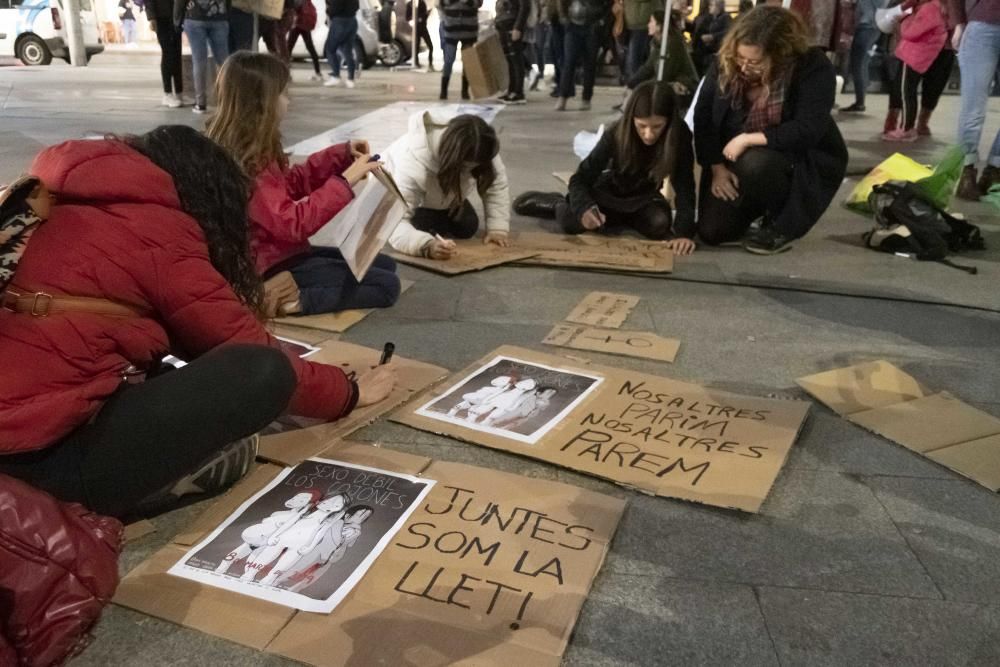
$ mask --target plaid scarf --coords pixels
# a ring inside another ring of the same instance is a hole
[[[769,87],[767,96],[757,100],[749,110],[743,127],[747,133],[759,132],[769,127],[781,124],[783,106],[785,101],[789,76],[783,76],[777,80]]]

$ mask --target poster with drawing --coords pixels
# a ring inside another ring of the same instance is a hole
[[[315,457],[283,471],[264,489],[249,499],[168,571],[173,575],[306,611],[328,613],[337,606],[362,577],[434,485],[434,481],[378,469]]]
[[[528,444],[535,444],[593,391],[603,381],[600,376],[568,371],[556,367],[503,356],[497,356],[450,388],[441,396],[418,409],[417,414]]]

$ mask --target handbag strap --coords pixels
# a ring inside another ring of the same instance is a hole
[[[0,297],[0,307],[16,313],[29,314],[35,317],[45,317],[53,313],[80,312],[119,318],[137,318],[145,316],[144,312],[138,308],[102,298],[55,295],[40,291],[34,292],[13,286],[9,286]]]

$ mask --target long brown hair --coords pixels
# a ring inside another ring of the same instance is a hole
[[[766,101],[772,84],[788,76],[796,60],[810,49],[810,32],[802,18],[796,13],[781,7],[769,6],[758,6],[738,18],[724,39],[718,53],[719,81],[720,90],[734,99],[741,101],[746,91],[737,56],[737,50],[740,45],[760,47],[770,63],[762,73],[761,83],[766,92],[759,98]]]
[[[471,172],[476,181],[478,194],[482,196],[493,184],[497,175],[491,161],[498,155],[500,146],[495,130],[480,117],[466,114],[455,117],[448,124],[441,138],[438,148],[438,179],[445,198],[450,201],[450,209],[455,212],[463,205],[461,189],[462,175],[468,163],[475,164]]]
[[[613,130],[616,150],[615,161],[620,172],[629,175],[649,175],[657,183],[672,174],[678,138],[678,106],[671,86],[667,83],[661,83],[651,80],[637,86],[630,96],[621,118]],[[660,116],[667,119],[667,125],[655,146],[647,146],[638,135],[634,124],[635,118],[648,118],[652,116]]]
[[[254,177],[270,163],[277,162],[283,170],[289,164],[282,148],[278,112],[278,100],[290,82],[289,68],[281,61],[270,54],[239,51],[229,57],[221,69],[216,86],[218,109],[207,125],[206,132],[207,136],[229,151],[249,176]]]

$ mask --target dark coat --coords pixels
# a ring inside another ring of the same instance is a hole
[[[814,225],[829,206],[843,181],[848,161],[847,148],[831,113],[834,103],[836,88],[834,67],[820,49],[812,49],[801,56],[795,65],[787,91],[780,124],[764,130],[768,147],[786,155],[793,164],[792,188],[788,202],[774,220],[777,228],[794,237],[801,237]],[[710,180],[710,166],[724,162],[722,150],[732,137],[725,135],[726,117],[732,110],[732,100],[719,90],[717,66],[713,65],[706,76],[695,109],[695,145],[698,161],[705,170],[703,174]],[[702,192],[706,192],[704,179]]]

